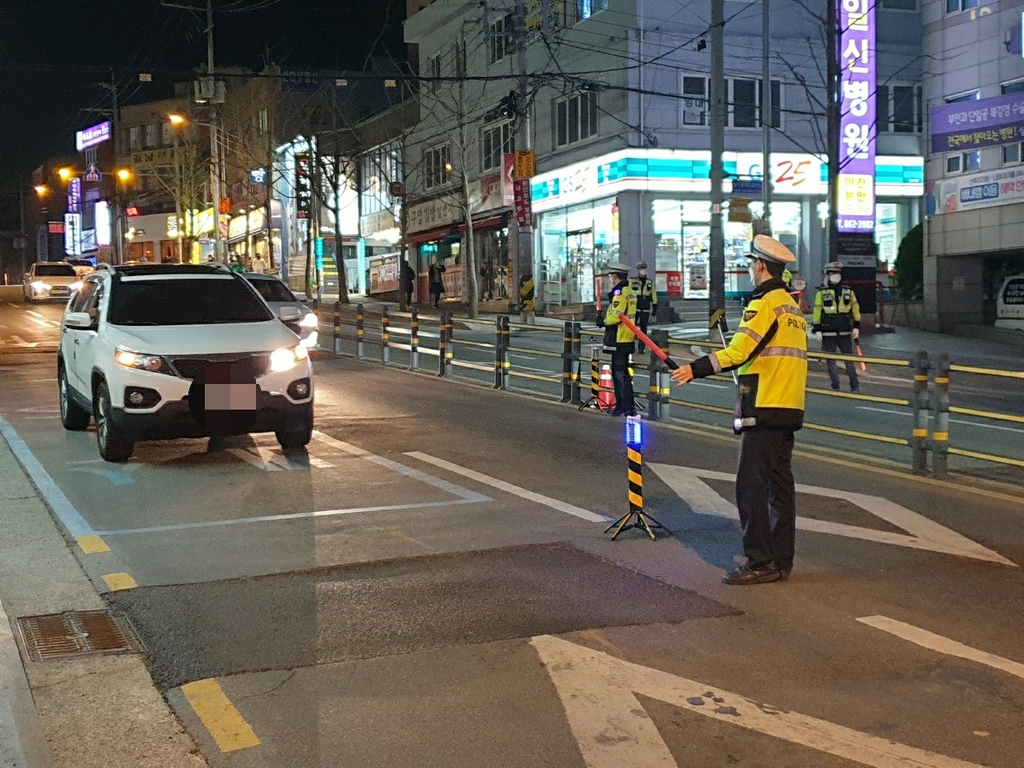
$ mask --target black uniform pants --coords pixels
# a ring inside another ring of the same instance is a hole
[[[736,484],[736,500],[743,532],[744,553],[752,566],[759,566],[773,563],[781,570],[792,571],[795,545],[795,484],[792,472],[792,453],[794,445],[794,434],[792,430],[755,428],[742,432],[740,453]]]
[[[829,353],[839,353],[849,355],[853,355],[852,334],[841,334],[837,335],[822,335],[822,351]],[[840,389],[840,382],[837,361],[829,358],[826,362],[828,374],[831,381],[832,389]],[[859,389],[859,380],[855,363],[851,361],[845,361],[846,372],[849,379],[851,390],[855,391]]]
[[[650,318],[651,312],[650,308],[637,308],[635,318],[636,324],[641,331],[646,334]],[[644,351],[644,346],[640,343],[640,351]]]
[[[615,400],[615,412],[630,414],[635,412],[633,383],[629,370],[630,351],[617,351],[611,353],[611,367]]]

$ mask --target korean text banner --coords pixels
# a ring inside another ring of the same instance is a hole
[[[840,109],[841,114],[837,214],[837,228],[839,232],[873,232],[875,224],[875,197],[876,47],[875,0],[834,0],[838,5],[839,27],[839,63],[841,76]]]
[[[930,116],[932,152],[953,152],[1024,141],[1024,93],[1015,93],[983,99],[958,102],[932,107]]]

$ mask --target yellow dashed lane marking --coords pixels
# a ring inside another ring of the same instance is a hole
[[[182,685],[182,691],[194,711],[214,739],[223,753],[259,745],[261,742],[252,729],[227,697],[217,680],[210,678]]]
[[[109,552],[110,548],[100,536],[95,535],[80,536],[75,540],[85,554],[91,554]]]
[[[135,580],[127,573],[106,574],[102,577],[108,587],[112,591],[117,591],[135,588],[138,586]]]

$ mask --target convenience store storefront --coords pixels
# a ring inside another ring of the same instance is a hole
[[[609,262],[622,261],[633,266],[643,259],[655,267],[659,294],[671,298],[706,298],[708,289],[708,251],[710,231],[710,153],[701,151],[637,149],[620,151],[533,177],[531,188],[533,209],[536,216],[535,265],[539,303],[544,307],[594,303],[599,278]],[[772,232],[798,256],[797,270],[816,285],[826,258],[827,162],[814,154],[772,154],[773,200],[771,214]],[[919,219],[919,200],[923,192],[923,160],[919,157],[882,156],[876,159],[876,234],[880,261],[893,261],[900,240]],[[750,289],[741,283],[754,224],[729,220],[730,177],[753,179],[761,178],[762,154],[729,152],[724,154],[726,210],[723,216],[728,294],[737,295]],[[749,209],[756,221],[763,211],[760,200],[750,200]]]

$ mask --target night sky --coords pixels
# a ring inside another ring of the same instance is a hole
[[[191,79],[190,71],[206,62],[205,0],[0,0],[0,187],[8,191],[29,183],[30,172],[52,155],[74,155],[74,131],[107,118],[94,110],[110,107],[110,91],[94,84],[116,82],[121,103],[143,102],[172,95],[174,82]],[[405,12],[405,0],[214,0],[215,66],[243,66],[258,71],[266,57],[284,67],[362,70],[370,53],[400,59],[404,56],[401,27]],[[152,73],[152,83],[139,83],[138,72]],[[196,12],[170,5],[197,6]]]

